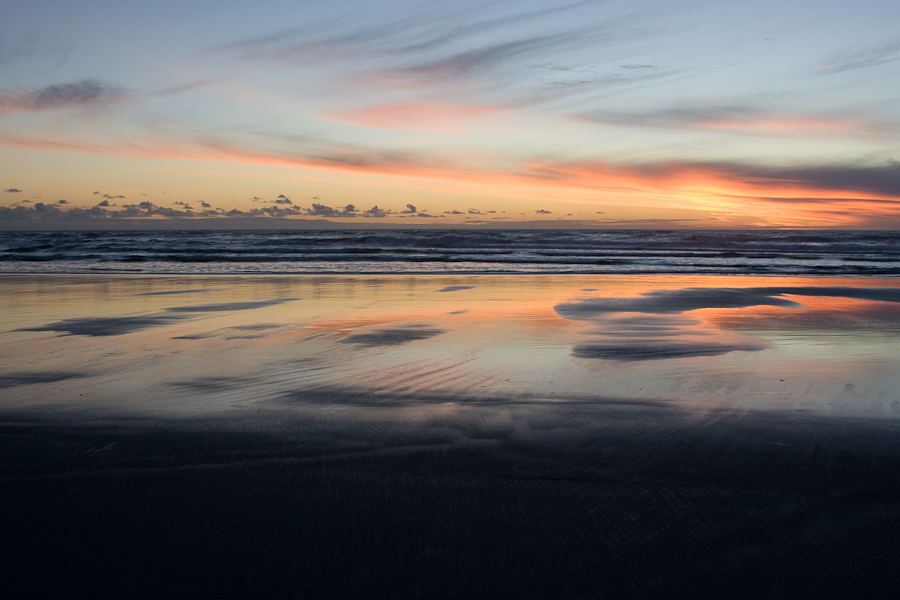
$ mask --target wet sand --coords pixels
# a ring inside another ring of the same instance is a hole
[[[46,594],[75,589],[112,595],[268,597],[805,597],[888,596],[900,583],[893,567],[900,555],[900,282],[893,280],[720,277],[327,277],[3,276],[0,428],[4,555],[11,589]]]

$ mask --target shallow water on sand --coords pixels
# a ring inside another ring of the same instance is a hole
[[[395,277],[242,276],[210,277],[37,275],[3,277],[0,411],[41,409],[135,415],[198,415],[247,410],[324,410],[322,397],[334,405],[393,406],[411,419],[440,419],[469,405],[529,411],[561,404],[587,406],[632,401],[696,411],[723,410],[794,412],[889,419],[900,418],[900,282],[893,280],[675,276],[427,276]]]

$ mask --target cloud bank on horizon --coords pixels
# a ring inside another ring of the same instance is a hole
[[[807,227],[900,228],[900,58],[900,5],[889,1],[758,3],[580,1],[561,5],[547,1],[438,3],[395,0],[222,5],[204,1],[124,7],[105,0],[47,1],[13,7],[0,24],[0,185],[0,225],[62,221],[75,224],[124,219],[325,219],[342,222],[461,224],[571,221],[574,226],[612,226],[644,222],[673,227]]]

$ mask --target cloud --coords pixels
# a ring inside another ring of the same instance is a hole
[[[156,90],[150,93],[155,96],[163,96],[181,93],[210,85],[215,83],[220,80],[214,78],[203,78],[177,84]]]
[[[285,205],[289,205],[293,204],[291,200],[285,195],[281,194],[273,201],[277,204]]]
[[[422,152],[385,151],[355,146],[300,146],[296,151],[260,152],[223,141],[186,142],[178,156],[273,166],[286,166],[445,181],[497,187],[528,185],[528,189],[577,191],[605,201],[630,195],[638,205],[643,202],[658,203],[660,197],[678,200],[684,209],[698,207],[710,228],[727,224],[720,218],[710,216],[711,204],[721,214],[731,210],[734,214],[762,214],[766,217],[738,220],[741,225],[760,222],[778,226],[824,226],[839,225],[878,229],[900,227],[900,162],[894,161],[778,166],[740,162],[660,161],[621,163],[594,161],[574,161],[530,160],[526,157],[504,156],[495,161],[451,159]],[[132,142],[125,146],[101,146],[46,140],[24,140],[6,136],[0,144],[12,147],[66,150],[144,157],[171,157],[171,150]],[[264,211],[227,213],[246,216],[304,216],[304,211]],[[647,226],[695,226],[700,222],[678,223],[660,218]],[[878,207],[868,205],[875,200],[889,202]],[[704,202],[695,201],[698,190],[702,190]],[[408,206],[402,215],[413,215]]]
[[[3,190],[7,193],[21,193],[22,191],[21,189],[15,188],[10,188]]]
[[[621,190],[637,190],[648,187],[671,190],[684,186],[695,186],[742,189],[746,198],[750,193],[776,189],[788,198],[800,192],[834,193],[838,191],[883,195],[900,198],[900,162],[890,161],[880,164],[831,164],[779,167],[758,164],[668,161],[631,164],[617,164],[589,161],[566,163],[532,163],[521,171],[522,176],[545,180],[560,185],[600,187],[604,185]],[[818,200],[823,203],[828,202],[826,197]]]
[[[312,23],[303,27],[297,27],[217,46],[214,51],[235,53],[245,60],[270,60],[303,64],[319,64],[357,59],[361,56],[402,59],[412,56],[440,55],[460,46],[471,48],[483,39],[496,39],[496,32],[518,24],[537,20],[546,25],[546,19],[554,14],[567,12],[590,3],[576,2],[550,8],[478,19],[477,11],[470,6],[437,5],[421,10],[406,12],[403,17],[385,21],[381,12],[369,13],[358,11],[352,21],[343,20]]]
[[[201,201],[200,203],[201,207],[206,208],[212,208],[212,205],[204,201]]]
[[[59,205],[65,205],[70,203],[68,201],[64,199],[61,199],[57,201],[58,206]]]
[[[124,92],[120,87],[92,79],[88,79],[70,83],[66,83],[51,85],[38,89],[21,88],[13,90],[8,89],[0,90],[0,114],[6,114],[16,112],[35,112],[70,107],[105,106],[126,97]]]
[[[480,106],[457,104],[417,102],[382,104],[358,108],[348,108],[330,111],[325,116],[331,120],[367,127],[392,130],[413,130],[451,132],[456,132],[460,130],[456,124],[472,118],[508,109],[502,106]]]
[[[473,289],[477,286],[470,286],[459,285],[455,286],[447,286],[436,291],[439,292],[448,292],[459,291],[464,290]]]
[[[174,203],[184,206],[184,211],[156,205],[149,201],[143,201],[136,204],[129,204],[123,205],[122,209],[118,211],[109,211],[108,216],[128,218],[140,217],[144,218],[149,217],[159,216],[171,218],[206,216],[215,216],[219,214],[217,211],[208,211],[194,212],[191,206],[178,200]]]
[[[280,218],[302,215],[306,215],[306,209],[296,206],[288,206],[284,207],[274,206],[259,208],[246,211],[235,209],[225,212],[212,211],[206,210],[207,216],[216,216],[231,217],[238,216],[249,217],[262,216]]]
[[[342,91],[325,113],[328,119],[369,127],[412,130],[455,131],[458,123],[483,114],[547,102],[584,91],[586,85],[607,85],[610,79],[625,81],[619,73],[605,75],[590,72],[590,78],[574,89],[549,83],[527,71],[537,59],[571,60],[573,52],[590,48],[600,55],[604,47],[660,34],[640,23],[647,16],[617,16],[598,10],[595,2],[582,1],[546,8],[523,10],[514,4],[422,3],[400,13],[360,7],[351,17],[320,21],[222,45],[209,50],[247,61],[263,61],[296,68],[331,69],[336,88]],[[367,99],[367,106],[342,106],[348,98]]]
[[[148,201],[125,205],[119,210],[108,210],[104,207],[115,206],[104,200],[90,208],[74,207],[63,210],[56,205],[49,205],[39,202],[32,207],[0,207],[0,220],[11,221],[70,221],[104,219],[122,219],[160,217],[173,218],[215,217],[223,215],[222,211],[208,210],[197,212],[188,209],[180,210],[158,206]],[[278,212],[277,206],[244,214],[236,210],[235,215],[246,214],[252,216],[256,214],[272,216],[284,216],[280,214],[268,214]],[[57,204],[68,205],[66,200]],[[290,214],[300,214],[298,210]]]
[[[542,209],[538,209],[534,211],[537,214],[546,215],[553,214],[552,211]]]
[[[357,217],[359,213],[353,204],[348,204],[343,208],[335,209],[331,207],[316,203],[313,203],[311,208],[305,210],[305,214],[311,216],[331,217],[338,218]]]
[[[900,38],[860,48],[845,51],[826,60],[826,66],[822,71],[826,74],[834,74],[847,71],[868,68],[900,60]]]
[[[484,45],[407,65],[383,69],[378,75],[383,80],[400,82],[407,81],[436,81],[442,84],[455,81],[467,80],[515,59],[546,55],[549,51],[581,46],[590,39],[601,36],[600,27],[587,27],[562,32],[526,37],[503,42]]]
[[[607,125],[659,129],[698,130],[780,137],[803,135],[820,136],[847,136],[869,138],[879,138],[890,135],[899,129],[898,123],[881,118],[837,112],[802,113],[775,110],[748,104],[698,104],[694,103],[663,109],[639,111],[594,110],[576,115],[576,119]]]
[[[389,210],[381,209],[376,205],[371,208],[359,214],[364,217],[375,218],[383,218],[388,215],[395,214],[393,211]]]

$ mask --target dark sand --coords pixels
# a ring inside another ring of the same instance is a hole
[[[756,289],[761,302],[727,307],[632,313],[566,320],[567,311],[607,310],[617,302],[585,299],[638,295],[649,290],[712,286],[712,280],[620,282],[599,278],[420,278],[412,293],[407,280],[300,280],[110,278],[86,285],[81,279],[7,278],[4,289],[3,371],[0,375],[0,485],[3,585],[13,596],[348,598],[891,597],[900,587],[900,457],[898,305],[887,292],[809,295],[810,280],[727,280],[728,288]],[[617,339],[623,355],[658,350],[659,356],[579,355],[581,347],[612,348]],[[828,281],[821,286],[890,289],[896,281]],[[796,290],[785,306],[774,287]],[[709,354],[712,345],[741,347]]]

